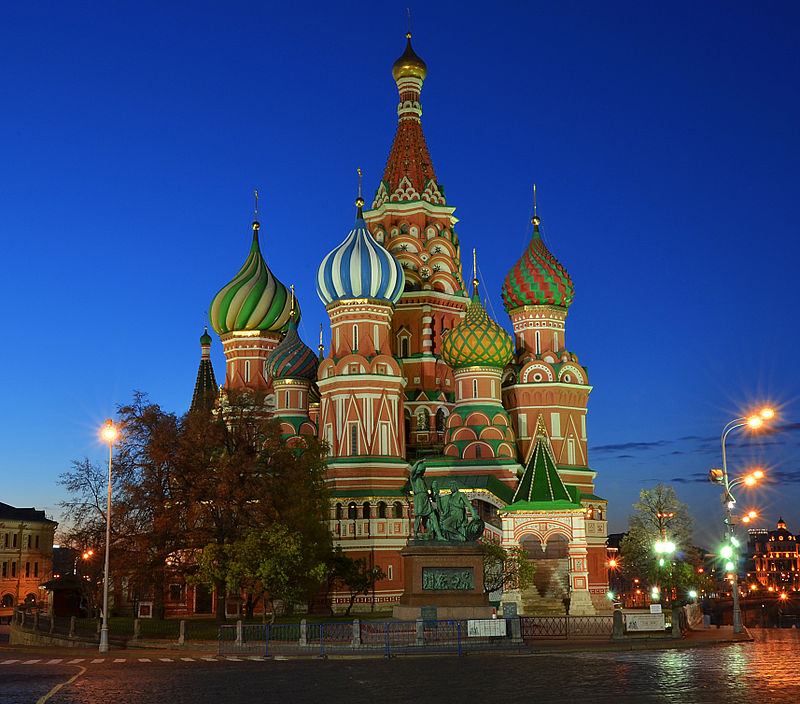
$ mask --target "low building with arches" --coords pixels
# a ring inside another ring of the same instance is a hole
[[[39,587],[52,578],[53,562],[53,539],[58,523],[46,517],[45,512],[34,508],[17,508],[0,502],[0,606],[7,608],[21,605],[47,607],[47,592]]]

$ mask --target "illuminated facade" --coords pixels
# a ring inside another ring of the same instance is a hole
[[[400,550],[407,544],[413,521],[408,479],[409,463],[424,457],[428,479],[455,479],[486,522],[486,539],[509,545],[526,545],[533,560],[549,560],[550,582],[538,584],[533,598],[514,594],[523,611],[545,606],[564,612],[563,597],[569,596],[571,613],[592,613],[607,606],[606,501],[594,494],[594,473],[587,460],[586,404],[591,390],[586,369],[566,346],[566,318],[573,296],[572,280],[543,242],[539,217],[534,218],[530,244],[508,274],[501,294],[513,328],[513,337],[487,315],[473,280],[471,297],[464,281],[454,210],[438,180],[422,129],[420,96],[428,67],[413,51],[409,34],[406,49],[391,69],[399,93],[397,128],[385,169],[368,211],[359,195],[354,227],[319,265],[316,288],[330,318],[330,346],[317,362],[292,326],[289,293],[267,267],[258,244],[258,222],[254,223],[253,244],[245,265],[214,299],[210,315],[212,328],[220,335],[228,364],[222,393],[231,388],[264,392],[266,410],[282,419],[285,436],[315,434],[329,446],[328,477],[332,498],[328,520],[335,542],[351,556],[382,567],[385,576],[373,594],[356,601],[356,609],[393,603],[404,590]],[[306,359],[300,371],[276,359]],[[347,595],[331,594],[335,605],[347,602]]]
[[[755,534],[751,533],[753,556],[754,577],[762,587],[776,591],[790,590],[795,591],[800,589],[800,550],[797,537],[787,530],[785,522],[780,517],[776,530]]]

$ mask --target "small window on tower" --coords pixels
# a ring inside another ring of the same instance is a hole
[[[478,398],[478,383],[477,379],[473,379],[473,398]]]
[[[353,325],[353,351],[357,351],[359,346],[358,330],[358,326],[357,325]]]
[[[245,382],[250,382],[250,361],[246,359],[245,364],[245,372],[244,374],[245,378]]]
[[[350,429],[350,455],[358,455],[358,428],[356,424],[351,424]]]

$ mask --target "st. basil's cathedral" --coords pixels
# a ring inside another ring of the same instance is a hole
[[[513,328],[513,338],[488,315],[482,303],[473,260],[470,292],[464,279],[454,210],[437,178],[422,130],[420,94],[428,67],[413,51],[409,33],[405,50],[391,68],[399,93],[397,129],[384,172],[369,210],[359,194],[354,228],[320,263],[315,287],[330,317],[330,346],[316,354],[298,337],[299,301],[269,268],[260,249],[258,220],[254,221],[251,248],[241,269],[212,299],[209,324],[220,337],[226,359],[225,383],[217,389],[210,358],[211,336],[205,333],[193,403],[224,403],[227,391],[253,390],[265,395],[268,412],[279,421],[286,440],[316,435],[329,449],[327,477],[331,499],[328,523],[333,539],[348,555],[381,567],[385,576],[356,608],[389,608],[404,593],[401,553],[414,529],[409,463],[424,458],[428,483],[435,479],[445,494],[455,481],[486,523],[485,538],[508,547],[522,545],[537,564],[535,589],[503,593],[502,601],[516,601],[520,613],[592,614],[607,609],[607,502],[593,493],[595,473],[588,465],[586,415],[590,387],[587,372],[566,344],[566,317],[574,296],[571,277],[543,242],[538,215],[534,217],[531,242],[505,278],[501,295]],[[333,593],[333,605],[346,604],[349,595]]]

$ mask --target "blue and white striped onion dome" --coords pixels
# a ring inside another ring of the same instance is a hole
[[[324,258],[319,268],[317,278],[317,293],[325,305],[337,300],[369,298],[396,303],[404,291],[405,279],[402,267],[395,257],[380,244],[374,238],[367,229],[359,208],[355,226],[344,241]]]
[[[301,341],[297,331],[297,323],[293,315],[288,324],[288,328],[284,337],[271,353],[266,362],[268,376],[274,379],[303,379],[309,381],[316,380],[318,360],[313,351]]]

